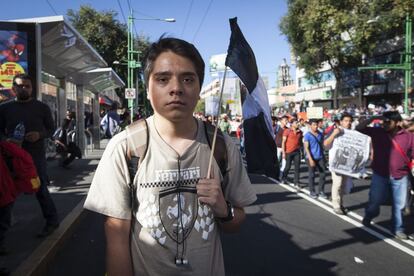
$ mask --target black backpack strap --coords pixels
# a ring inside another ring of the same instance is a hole
[[[145,119],[137,121],[126,127],[127,139],[127,150],[126,157],[130,179],[129,181],[130,193],[131,207],[131,211],[134,215],[134,212],[138,206],[138,200],[136,196],[137,187],[134,183],[135,177],[138,171],[139,166],[143,159],[144,159],[148,149],[149,137],[149,131],[147,123]]]
[[[216,143],[213,155],[220,169],[220,170],[223,177],[224,179],[227,173],[227,169],[228,159],[226,146],[223,133],[222,133],[220,129],[217,129],[217,132]],[[204,128],[206,137],[210,148],[212,147],[212,143],[215,130],[215,126],[209,123],[204,121]]]

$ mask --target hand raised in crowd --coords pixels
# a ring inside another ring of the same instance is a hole
[[[197,189],[197,193],[200,203],[203,203],[209,205],[213,212],[216,217],[226,217],[228,213],[227,206],[222,190],[220,180],[216,172],[217,177],[215,177],[208,179],[200,179],[196,187]]]
[[[338,127],[334,129],[332,133],[333,136],[334,134],[334,138],[335,137],[341,134],[342,132],[343,134],[343,130],[340,128]]]
[[[38,141],[40,138],[40,133],[36,131],[32,131],[27,133],[26,132],[25,139],[26,141],[34,143],[32,142],[34,142]]]

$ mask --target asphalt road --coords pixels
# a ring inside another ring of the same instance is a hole
[[[288,185],[277,184],[272,180],[259,175],[250,175],[253,184],[258,196],[257,202],[246,208],[247,219],[240,232],[232,235],[226,234],[222,236],[226,271],[226,275],[399,275],[412,275],[414,264],[414,240],[404,242],[394,239],[388,231],[391,224],[390,217],[391,206],[387,205],[382,206],[380,216],[374,220],[375,226],[369,229],[361,225],[363,210],[367,199],[370,180],[356,180],[353,192],[345,197],[345,205],[352,211],[346,216],[337,216],[332,212],[329,201],[321,199],[312,200],[305,189],[298,193]],[[104,258],[105,251],[104,246],[103,217],[94,213],[88,213],[72,236],[51,262],[48,275],[105,275]],[[414,233],[414,216],[406,219],[409,233]],[[327,179],[326,192],[330,192],[330,178]],[[306,183],[306,171],[301,176],[301,182]]]

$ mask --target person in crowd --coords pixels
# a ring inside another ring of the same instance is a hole
[[[61,159],[59,163],[61,167],[67,168],[72,161],[77,157],[79,160],[82,156],[80,148],[73,142],[68,142],[67,131],[71,121],[66,118],[62,121],[62,126],[56,130],[53,136],[56,146],[56,152],[60,155]]]
[[[406,205],[404,209],[404,215],[413,215],[414,213],[414,199],[413,201],[414,193],[414,177],[410,174],[408,174],[409,180],[408,179],[407,192],[407,196]],[[409,118],[406,120],[404,120],[401,126],[407,131],[414,135],[414,118]]]
[[[347,215],[347,209],[343,205],[343,196],[346,183],[352,179],[348,176],[342,175],[331,171],[332,178],[331,197],[333,209],[334,212],[339,215]],[[343,134],[343,129],[350,129],[353,119],[352,115],[348,113],[342,113],[342,114],[339,120],[339,127],[335,123],[335,127],[329,132],[328,137],[324,141],[324,148],[331,149],[334,141],[336,138]],[[329,155],[334,153],[330,150]]]
[[[0,137],[9,141],[19,143],[32,157],[41,182],[40,188],[36,195],[46,222],[42,230],[37,237],[45,237],[49,235],[57,229],[59,225],[57,210],[47,188],[47,174],[45,144],[45,139],[51,137],[54,131],[54,124],[50,108],[45,104],[35,99],[35,93],[33,93],[32,82],[30,76],[23,74],[18,74],[13,78],[12,89],[16,96],[16,100],[5,103],[0,106]],[[23,142],[15,141],[14,134],[18,125],[25,127],[19,131],[21,132],[24,128]]]
[[[229,134],[231,133],[231,126],[229,122],[229,118],[228,118],[227,114],[225,114],[222,116],[222,120],[220,121],[219,126],[220,130],[224,133]]]
[[[304,139],[304,143],[305,155],[307,160],[308,166],[308,177],[309,189],[311,197],[316,199],[319,195],[322,198],[328,198],[324,191],[325,181],[325,172],[326,168],[323,147],[323,134],[318,130],[319,120],[311,119],[310,122],[310,130],[305,134]],[[314,187],[315,171],[318,170],[319,174],[319,193],[316,192]]]
[[[396,238],[405,240],[409,238],[405,232],[402,212],[406,205],[408,178],[410,171],[407,164],[413,159],[414,149],[413,135],[401,128],[400,125],[402,118],[398,111],[387,111],[381,116],[374,116],[360,123],[355,129],[371,137],[373,146],[373,156],[372,167],[373,173],[370,188],[368,204],[365,210],[365,215],[362,223],[369,228],[372,220],[379,215],[380,210],[380,206],[387,198],[390,191],[392,198],[392,216],[393,226],[391,230],[395,234]],[[374,120],[383,120],[383,127],[367,127]]]
[[[150,141],[147,145],[146,153],[133,180],[136,189],[131,198],[130,179],[127,163],[127,131],[121,133],[112,139],[107,146],[94,177],[84,207],[106,215],[105,228],[107,244],[107,271],[109,275],[225,275],[222,249],[219,231],[236,231],[245,218],[244,207],[256,201],[256,196],[242,162],[239,151],[228,135],[223,134],[228,158],[226,176],[223,177],[217,163],[213,162],[211,175],[207,175],[209,158],[211,152],[202,122],[195,119],[192,115],[198,100],[204,76],[204,63],[197,49],[191,44],[183,40],[174,38],[162,38],[150,46],[145,61],[144,77],[148,86],[148,97],[155,114],[146,119]],[[137,209],[131,209],[131,200],[137,203]]]
[[[118,105],[117,103],[113,103],[111,107],[111,108],[102,119],[100,125],[104,133],[104,137],[109,139],[119,132],[120,128],[120,117],[118,113],[117,114]]]
[[[121,120],[120,126],[123,131],[131,122],[131,119],[130,114],[126,109],[123,114],[120,117],[120,122]]]
[[[273,124],[273,128],[275,136],[275,140],[277,148],[277,155],[279,162],[280,165],[281,163],[280,169],[280,173],[278,174],[282,177],[284,169],[286,165],[286,161],[283,157],[282,152],[282,146],[283,134],[286,129],[288,129],[287,125],[288,121],[288,116],[282,116],[278,123],[277,117],[274,117]]]
[[[286,161],[286,165],[283,172],[282,177],[282,182],[285,183],[287,182],[287,177],[290,170],[292,161],[294,161],[294,186],[298,189],[300,188],[299,184],[300,164],[301,156],[300,151],[302,144],[302,138],[303,138],[301,130],[298,127],[298,122],[296,118],[292,118],[290,122],[290,129],[285,129],[283,134],[282,147],[282,156]]]

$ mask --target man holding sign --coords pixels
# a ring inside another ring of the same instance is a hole
[[[337,173],[333,170],[331,170],[332,178],[332,186],[331,193],[333,209],[336,214],[341,215],[346,215],[347,210],[343,205],[343,195],[345,186],[347,182],[351,181],[351,177],[349,176]],[[335,127],[332,131],[330,135],[325,139],[324,144],[324,148],[330,149],[329,154],[329,160],[333,159],[336,155],[332,146],[334,142],[334,140],[344,134],[344,129],[350,129],[353,119],[352,115],[346,113],[342,113],[340,120],[340,127]]]

